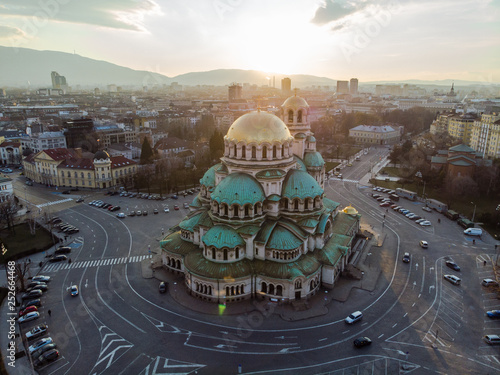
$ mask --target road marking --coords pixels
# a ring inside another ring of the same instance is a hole
[[[328,339],[329,338],[323,338],[321,339],[317,340],[319,341],[324,341]]]
[[[392,328],[396,327],[398,323],[395,323],[392,327]]]
[[[385,335],[383,334],[382,334],[378,336],[379,339]]]
[[[347,333],[351,330],[348,330],[343,332],[341,333],[343,334]]]
[[[406,317],[408,314],[409,313],[405,313],[403,317]]]
[[[125,263],[128,258],[124,257],[119,258],[103,259],[91,261],[75,261],[71,263],[61,264],[48,264],[43,267],[43,272],[56,272],[63,269],[68,269],[82,268],[95,267],[106,266],[119,263]],[[130,259],[129,263],[142,261],[145,259],[152,258],[152,255],[144,255],[140,256],[136,256]]]

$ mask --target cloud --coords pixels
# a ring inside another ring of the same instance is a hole
[[[331,22],[339,20],[345,17],[355,13],[361,9],[367,6],[368,3],[362,1],[354,2],[347,2],[332,0],[327,0],[324,4],[317,9],[314,17],[311,22],[319,25],[323,25]]]
[[[83,1],[77,0],[23,0],[23,3],[16,0],[2,0],[3,3],[0,7],[0,17],[19,18],[25,18],[39,23],[49,20],[64,22],[93,25],[111,28],[138,31],[146,31],[143,20],[146,15],[157,15],[161,14],[161,9],[156,0],[87,0]]]
[[[5,38],[19,37],[23,37],[25,34],[22,30],[16,27],[12,27],[4,25],[0,25],[0,39]]]

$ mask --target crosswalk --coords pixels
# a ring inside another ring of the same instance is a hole
[[[96,267],[112,265],[131,263],[139,262],[145,259],[152,258],[152,255],[142,255],[136,256],[104,259],[81,261],[75,261],[71,263],[48,264],[43,267],[42,272],[48,273],[49,272],[56,272],[61,270],[65,270],[81,268]]]
[[[338,181],[354,183],[359,183],[359,181],[358,180],[346,179],[341,179],[334,177],[332,177],[328,180],[333,181]]]
[[[56,201],[52,201],[44,203],[35,206],[38,208],[41,208],[57,204],[59,204],[69,202],[74,200],[70,198],[68,198],[66,199]]]

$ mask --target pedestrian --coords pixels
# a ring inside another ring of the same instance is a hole
[[[486,266],[486,262],[487,263],[485,259],[483,264],[485,265],[483,266]]]
[[[473,239],[473,244],[475,244],[475,239]]]
[[[51,311],[49,308],[48,312],[49,318],[51,315]]]

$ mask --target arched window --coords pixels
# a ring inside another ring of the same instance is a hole
[[[224,204],[224,215],[227,216],[228,216],[228,208],[227,204]]]
[[[285,198],[284,201],[284,207],[287,211],[288,209],[289,204],[288,199]]]
[[[267,159],[267,147],[265,146],[263,146],[262,153],[262,157],[263,159]]]
[[[288,122],[293,122],[293,112],[294,111],[290,110],[288,112]]]
[[[244,213],[245,217],[247,217],[251,214],[249,214],[250,208],[252,206],[246,205],[244,207]]]
[[[277,156],[277,148],[275,144],[273,147],[273,156],[272,156],[274,160]]]
[[[236,159],[237,155],[237,147],[238,146],[234,145],[234,156]]]
[[[276,289],[276,295],[281,296],[283,295],[283,287],[280,285],[278,285]]]
[[[267,284],[264,282],[262,282],[261,288],[261,292],[263,293],[267,293]]]
[[[227,248],[224,248],[223,253],[223,260],[228,260],[228,252]]]
[[[236,205],[234,205],[233,208],[233,214],[234,216],[238,216],[239,214],[239,207]]]
[[[215,248],[212,248],[212,259],[214,259],[215,261],[216,257],[216,252]]]
[[[298,210],[299,208],[299,201],[300,200],[296,199],[294,201],[294,210]]]
[[[256,158],[256,147],[254,146],[252,146],[252,151],[251,149],[252,157],[251,155],[252,159],[254,159]]]
[[[235,249],[235,253],[236,259],[238,259],[240,255],[239,252],[240,248],[239,250],[239,247],[236,247]]]
[[[300,289],[302,287],[302,283],[301,280],[297,280],[295,283],[295,289]]]
[[[302,123],[302,110],[299,110],[298,113],[297,117],[297,121],[298,123]]]
[[[305,210],[309,209],[309,201],[307,198],[304,203],[304,209],[307,209]]]
[[[275,291],[274,289],[274,285],[272,284],[270,284],[269,287],[269,294],[272,294],[273,295]]]
[[[282,159],[285,155],[285,145],[282,145],[282,153],[281,151]]]
[[[246,147],[244,144],[242,147],[242,158],[245,159],[246,159]]]

